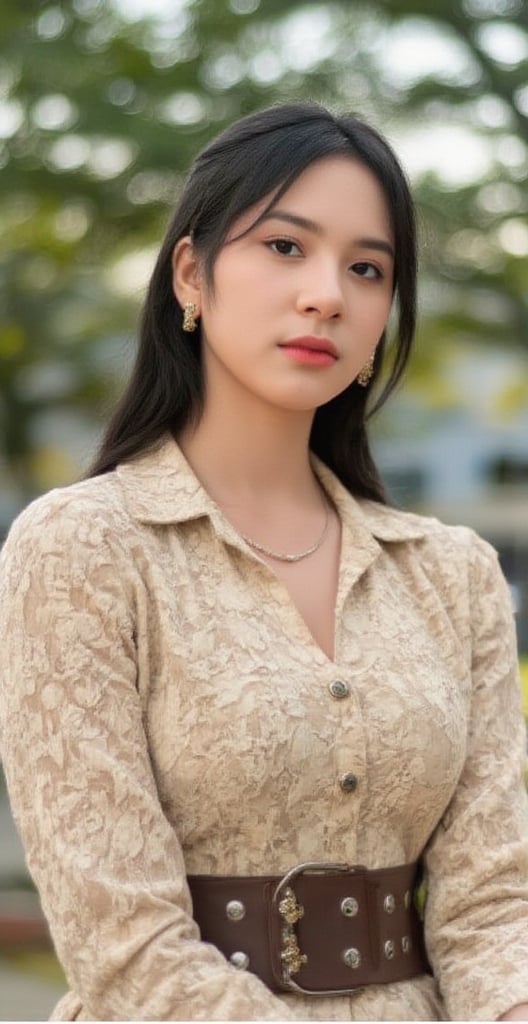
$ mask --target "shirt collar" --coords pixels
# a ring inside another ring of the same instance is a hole
[[[211,519],[216,529],[231,541],[238,537],[235,530],[226,526],[226,521],[220,509],[200,483],[178,445],[170,435],[165,435],[157,447],[119,465],[116,470],[129,514],[138,522],[156,524],[178,523],[206,516]],[[360,534],[386,542],[398,542],[423,538],[425,531],[421,517],[370,501],[354,498],[329,468],[313,455],[312,460],[315,471],[327,493],[336,507],[344,527],[349,526],[354,534]]]
[[[332,471],[319,459],[312,457],[314,468],[325,489],[337,508],[343,523],[362,525],[377,540],[393,542],[422,539],[425,535],[423,517],[366,499],[353,497]]]
[[[165,435],[155,448],[150,449],[131,460],[117,466],[116,473],[122,488],[127,509],[132,517],[141,523],[163,524],[176,523],[214,514],[219,509],[203,487],[191,468],[182,451],[171,435]]]

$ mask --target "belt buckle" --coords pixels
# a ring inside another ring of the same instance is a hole
[[[281,878],[274,891],[271,902],[284,922],[281,931],[282,947],[280,956],[282,968],[282,980],[285,988],[306,995],[325,995],[342,994],[342,990],[329,989],[313,991],[302,987],[292,978],[307,961],[307,957],[299,948],[295,925],[304,915],[304,908],[298,901],[292,886],[293,881],[301,875],[307,873],[340,873],[348,872],[357,873],[367,871],[364,865],[350,865],[346,863],[309,861],[294,866]]]

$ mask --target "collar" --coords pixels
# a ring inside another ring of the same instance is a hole
[[[122,488],[127,509],[132,518],[142,523],[161,524],[177,523],[205,516],[213,516],[219,508],[200,483],[186,459],[180,447],[170,435],[166,433],[157,445],[130,461],[119,464],[115,470]]]
[[[156,447],[130,461],[118,465],[116,472],[129,514],[138,522],[154,524],[175,524],[202,517],[209,517],[217,531],[232,543],[240,543],[240,537],[227,522],[220,509],[200,483],[175,440],[169,435],[165,435]],[[422,517],[367,500],[354,498],[329,468],[316,457],[311,456],[314,469],[328,495],[336,507],[344,526],[349,526],[355,535],[387,542],[401,542],[423,538],[426,532]]]

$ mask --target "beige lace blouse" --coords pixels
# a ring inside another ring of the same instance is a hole
[[[352,498],[322,463],[314,465],[342,520],[342,552],[336,613],[335,662],[320,651],[280,581],[239,537],[198,482],[175,443],[167,438],[159,449],[119,468],[116,472],[52,492],[31,505],[15,522],[2,554],[0,576],[1,747],[14,813],[71,990],[55,1010],[55,1019],[152,1020],[330,1020],[493,1019],[517,1002],[528,1001],[528,830],[523,773],[526,739],[521,713],[510,599],[493,550],[470,531]],[[426,939],[435,976],[329,997],[276,996],[248,972],[238,971],[198,936],[184,874],[277,874],[304,860],[336,860],[376,867],[411,861],[423,852],[427,874]],[[358,776],[356,791],[342,792],[338,778],[346,771]],[[350,686],[346,699],[335,699],[328,685],[337,678]]]

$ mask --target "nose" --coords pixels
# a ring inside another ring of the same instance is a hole
[[[297,308],[298,312],[317,317],[324,320],[331,319],[338,319],[343,315],[344,307],[343,291],[338,272],[334,269],[329,267],[323,268],[319,265],[317,269],[313,268],[308,280],[304,280],[298,294],[297,301]]]

